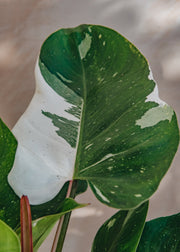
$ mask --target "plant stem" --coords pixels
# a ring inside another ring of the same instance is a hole
[[[64,217],[63,222],[61,227],[61,231],[59,237],[56,249],[56,252],[61,252],[63,247],[64,242],[67,231],[68,225],[70,220],[71,214],[71,212],[67,213]],[[72,182],[71,192],[69,189],[67,195],[67,196],[74,199],[76,194],[77,185],[77,181],[75,179],[74,181],[70,181],[71,184]]]

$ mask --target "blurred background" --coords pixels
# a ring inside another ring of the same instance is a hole
[[[0,116],[11,129],[18,119],[27,107],[33,95],[35,86],[34,75],[34,67],[41,46],[46,37],[56,30],[62,28],[73,27],[83,23],[98,24],[107,26],[116,30],[136,45],[148,60],[150,64],[154,77],[159,87],[160,97],[173,107],[177,114],[178,119],[180,124],[180,0],[66,0],[0,0],[0,109]],[[77,201],[85,203],[88,202],[92,204],[84,209],[74,211],[72,216],[71,221],[63,252],[86,252],[90,251],[93,239],[100,225],[117,210],[109,208],[98,202],[89,189],[85,194],[77,198]],[[180,198],[179,194],[180,190],[180,171],[179,167],[180,159],[180,152],[178,152],[172,164],[170,169],[162,181],[157,192],[151,197],[148,219],[169,215],[180,212]],[[50,251],[52,240],[54,230],[38,251],[42,252]]]

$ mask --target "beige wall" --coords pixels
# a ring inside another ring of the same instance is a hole
[[[180,1],[162,0],[135,0],[131,1],[125,0],[0,0],[0,99],[0,116],[10,128],[13,126],[19,117],[25,110],[34,92],[34,66],[41,45],[44,39],[51,33],[59,28],[76,26],[82,23],[89,23],[105,25],[115,29],[125,36],[136,45],[149,60],[154,76],[159,86],[160,96],[174,108],[180,122],[180,17]],[[104,206],[96,200],[90,191],[78,199],[82,202],[89,202],[92,204],[88,207],[74,212],[64,249],[64,252],[83,252],[90,251],[91,243],[97,229],[103,221],[113,214],[114,210]],[[180,153],[177,153],[172,165],[166,176],[163,180],[158,190],[152,198],[150,202],[150,207],[148,218],[153,218],[175,213],[180,211],[180,198],[179,194],[180,188],[180,171],[179,167],[180,159]],[[51,237],[48,240],[39,251],[50,251]]]

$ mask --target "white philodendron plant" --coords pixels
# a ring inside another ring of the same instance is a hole
[[[97,233],[92,248],[92,252],[106,251],[111,252],[148,252],[151,247],[157,252],[168,251],[178,252],[180,245],[176,230],[180,216],[176,215],[148,223],[144,227],[148,206],[148,200],[155,191],[170,165],[177,149],[179,141],[179,132],[175,113],[172,108],[159,98],[158,90],[147,61],[134,45],[118,33],[108,28],[94,25],[82,25],[75,28],[59,30],[49,36],[42,46],[35,70],[36,88],[34,96],[29,106],[12,130],[14,137],[1,120],[0,123],[0,219],[8,224],[19,236],[19,210],[21,210],[21,245],[26,252],[32,245],[30,205],[25,195],[27,195],[31,206],[33,223],[33,246],[35,252],[47,236],[56,222],[61,216],[65,215],[56,251],[62,251],[63,244],[70,216],[71,210],[88,205],[75,203],[74,199],[78,193],[83,193],[86,189],[88,184],[99,201],[107,205],[121,210],[104,223]],[[0,226],[0,232],[6,230],[13,239],[19,252],[19,241],[15,233],[2,222]],[[159,237],[167,236],[154,243],[152,233],[156,233],[155,225],[165,228],[158,231]],[[177,235],[172,237],[172,230]],[[21,197],[21,208],[18,205]],[[12,244],[5,249],[11,248]]]

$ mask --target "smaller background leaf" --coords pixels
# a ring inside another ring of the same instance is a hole
[[[33,241],[33,251],[36,252],[40,246],[46,238],[54,226],[56,222],[60,219],[60,217],[69,212],[75,209],[87,206],[87,204],[78,204],[77,202],[70,198],[66,198],[61,204],[60,209],[59,207],[60,211],[58,214],[50,215],[48,215],[33,221],[32,223]],[[16,232],[18,235],[19,237],[20,235],[20,227]]]
[[[166,217],[162,217],[157,219],[155,219],[146,223],[137,251],[138,252],[179,252],[180,250],[180,213],[178,214]]]
[[[93,243],[92,252],[97,252],[101,251],[106,252],[132,252],[136,251],[137,246],[143,229],[148,208],[148,201],[139,207],[128,211],[119,211],[102,225],[97,234]]]
[[[19,252],[21,251],[20,246],[20,241],[17,235],[7,224],[0,220],[0,252],[6,252],[4,251],[15,252]]]

